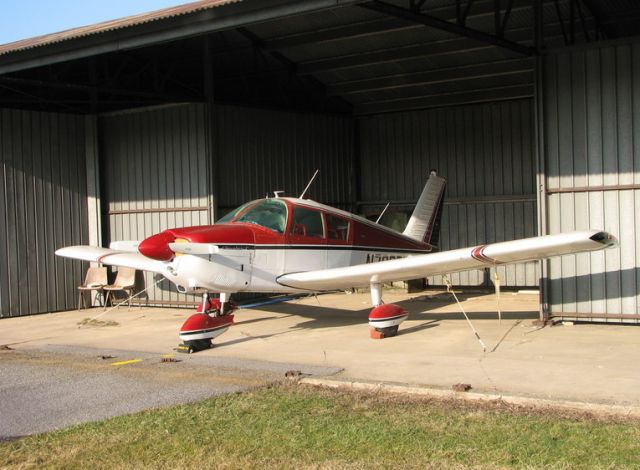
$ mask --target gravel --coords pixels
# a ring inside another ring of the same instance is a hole
[[[339,368],[218,357],[176,354],[177,362],[162,362],[163,355],[139,352],[58,346],[47,346],[37,350],[22,350],[0,351],[0,441],[11,440],[26,435],[59,429],[74,424],[98,420],[148,409],[192,402],[217,395],[242,391],[283,380],[287,371],[299,371],[305,376],[325,376],[340,372]],[[135,359],[142,361],[116,366],[111,363]]]

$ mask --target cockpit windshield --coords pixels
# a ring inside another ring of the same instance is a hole
[[[266,200],[254,201],[239,207],[220,219],[217,223],[253,223],[275,231],[283,235],[286,225],[286,219],[287,209],[285,203],[276,199],[264,199]]]

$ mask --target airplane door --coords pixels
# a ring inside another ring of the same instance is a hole
[[[325,269],[327,265],[327,256],[325,232],[322,215],[320,211],[304,207],[294,207],[292,220],[290,224],[286,239],[285,262],[285,272],[294,272],[307,271],[319,269]]]

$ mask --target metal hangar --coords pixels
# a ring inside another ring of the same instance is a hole
[[[164,228],[211,223],[238,204],[280,189],[296,195],[316,168],[321,170],[311,198],[371,216],[391,201],[389,223],[399,224],[415,202],[430,169],[435,168],[449,181],[440,244],[445,249],[576,229],[603,228],[619,236],[619,249],[499,268],[503,285],[542,287],[541,308],[546,316],[615,322],[640,320],[640,41],[640,9],[634,0],[237,0],[205,0],[0,46],[0,221],[0,318],[73,308],[82,265],[53,256],[56,248],[73,244],[108,244],[111,240],[143,238]],[[153,303],[175,305],[189,299],[159,287],[149,293]],[[451,277],[458,286],[488,283],[486,272],[467,272]]]

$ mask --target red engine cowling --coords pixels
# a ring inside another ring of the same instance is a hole
[[[210,340],[224,333],[234,322],[234,315],[228,315],[213,317],[206,314],[198,313],[189,317],[184,323],[181,328],[179,335],[183,341],[206,340]]]
[[[408,318],[408,311],[398,305],[392,304],[384,304],[372,309],[369,315],[369,325],[377,331],[384,333],[384,337],[393,336],[397,333],[399,325]]]

